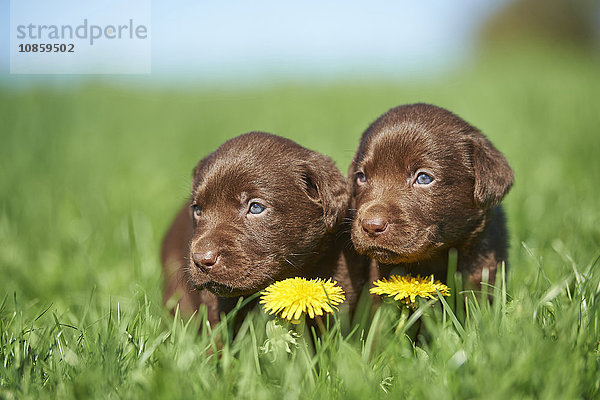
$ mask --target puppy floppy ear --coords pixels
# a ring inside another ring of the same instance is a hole
[[[472,161],[475,175],[474,190],[474,199],[476,204],[481,207],[487,209],[498,205],[509,190],[513,183],[513,172],[504,156],[493,146],[491,142],[480,133],[477,132],[469,138],[472,146]]]
[[[341,173],[332,160],[325,156],[319,155],[313,155],[303,166],[302,178],[305,191],[310,199],[315,202],[320,204],[323,209],[323,216],[326,227],[328,231],[332,231],[343,219],[346,213],[349,197],[348,189],[345,177]]]

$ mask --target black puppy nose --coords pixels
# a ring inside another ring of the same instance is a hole
[[[382,218],[378,217],[368,218],[362,220],[361,223],[363,230],[370,234],[374,235],[378,235],[384,232],[388,226],[388,222]]]
[[[192,257],[194,262],[196,266],[204,270],[207,269],[211,269],[216,263],[219,256],[218,252],[210,250],[202,252],[194,252]]]

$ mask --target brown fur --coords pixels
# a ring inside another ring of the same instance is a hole
[[[356,254],[350,245],[349,233],[340,229],[347,210],[349,195],[345,179],[331,159],[301,146],[288,139],[261,132],[252,132],[227,141],[214,152],[201,160],[195,169],[190,200],[177,215],[163,242],[162,261],[165,280],[164,302],[177,299],[183,314],[190,315],[202,304],[207,306],[209,321],[213,324],[219,320],[220,313],[229,311],[236,303],[238,298],[256,293],[275,281],[295,276],[333,278],[341,284],[346,293],[347,303],[352,309],[368,277],[365,265],[370,260]],[[255,201],[267,207],[258,215],[249,213],[249,207]],[[192,206],[198,206],[198,215],[192,211]]]
[[[434,274],[436,278],[445,281],[448,262],[448,250],[455,247],[458,252],[458,268],[463,274],[468,287],[479,288],[483,268],[489,269],[492,282],[498,264],[507,259],[507,236],[503,211],[499,203],[512,185],[513,173],[505,158],[485,137],[480,131],[447,110],[427,104],[414,104],[393,108],[378,118],[364,133],[349,172],[349,178],[352,183],[352,207],[355,211],[352,230],[352,240],[358,253],[368,255],[379,262],[379,276],[389,275],[390,271],[399,266],[413,274]],[[425,173],[434,179],[430,184],[419,184],[416,180],[419,173]]]

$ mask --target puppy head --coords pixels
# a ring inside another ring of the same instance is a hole
[[[301,276],[310,269],[329,232],[335,230],[343,217],[349,197],[345,179],[329,158],[304,148],[287,139],[261,132],[252,132],[227,141],[195,167],[189,217],[193,220],[194,232],[190,244],[189,262],[185,271],[189,281],[195,288],[205,288],[220,296],[247,295],[263,289],[274,281],[292,276]]]
[[[370,256],[383,263],[407,263],[421,261],[434,256],[439,249],[458,245],[465,242],[480,229],[486,211],[498,204],[512,185],[513,174],[505,158],[478,130],[445,109],[425,104],[414,104],[391,109],[374,122],[363,135],[349,172],[352,185],[355,214],[352,230],[352,240],[358,252]]]

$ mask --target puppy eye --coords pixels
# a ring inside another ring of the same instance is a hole
[[[251,214],[259,214],[263,212],[266,208],[266,207],[261,204],[256,202],[252,202],[250,205],[248,212]]]
[[[360,184],[365,183],[367,182],[367,178],[365,174],[362,172],[357,172],[356,175],[357,182]]]
[[[433,182],[434,178],[427,174],[423,172],[422,172],[418,174],[416,179],[416,183],[420,185],[427,185]]]
[[[199,217],[201,213],[201,211],[198,205],[193,205],[192,208],[193,213],[195,217]]]

